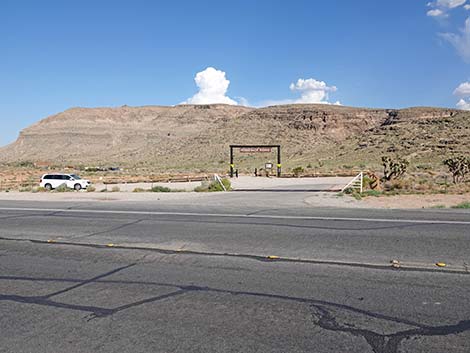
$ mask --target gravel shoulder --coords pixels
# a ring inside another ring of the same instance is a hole
[[[292,192],[278,192],[279,207],[287,202],[291,206],[297,206],[321,208],[352,208],[385,209],[415,209],[438,208],[449,208],[464,202],[470,202],[470,194],[454,195],[405,195],[368,197],[361,200],[357,200],[347,195],[341,196],[334,192],[305,192],[300,193]],[[86,202],[92,201],[105,202],[148,202],[157,201],[165,203],[181,203],[200,204],[224,203],[224,199],[228,204],[233,200],[240,204],[246,194],[242,192],[214,193],[181,192],[161,193],[144,192],[140,193],[124,192],[85,192],[51,193],[2,192],[0,196],[1,201],[47,201]],[[261,202],[268,196],[266,192],[249,192],[249,199],[258,198]],[[294,197],[286,198],[287,194]]]

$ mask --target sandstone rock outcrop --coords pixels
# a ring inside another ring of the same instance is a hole
[[[387,141],[389,135],[395,136],[404,125],[423,126],[437,121],[452,124],[454,118],[463,114],[457,110],[434,108],[416,108],[397,110],[356,108],[325,105],[286,105],[261,108],[221,105],[182,105],[173,107],[154,106],[107,108],[73,108],[42,120],[21,132],[16,142],[0,149],[0,162],[29,161],[49,161],[55,164],[117,164],[125,166],[146,165],[164,169],[179,168],[190,170],[206,167],[219,167],[227,158],[228,144],[282,144],[285,162],[293,164],[304,161],[347,157],[348,151],[374,149],[380,154],[383,148],[391,148]],[[441,136],[447,146],[451,144],[452,136]],[[406,142],[412,144],[414,139],[408,136]]]

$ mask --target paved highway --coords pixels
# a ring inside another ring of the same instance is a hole
[[[348,352],[470,352],[470,307],[469,294],[470,213],[463,211],[435,210],[427,211],[399,211],[324,209],[308,207],[301,202],[307,195],[300,192],[278,194],[263,192],[211,196],[206,201],[148,202],[0,202],[0,308],[1,352]],[[399,260],[401,268],[392,269],[390,260]],[[440,260],[448,266],[440,269],[434,264]]]

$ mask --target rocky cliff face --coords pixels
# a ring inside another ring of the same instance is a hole
[[[0,149],[0,161],[6,162],[27,161],[49,161],[55,164],[116,164],[128,166],[145,165],[166,169],[178,168],[192,170],[204,167],[217,167],[227,160],[228,144],[282,144],[285,162],[294,163],[301,160],[315,160],[320,158],[318,154],[333,150],[353,140],[374,132],[380,135],[386,127],[428,121],[451,119],[460,113],[456,109],[416,108],[401,110],[368,109],[323,105],[294,105],[276,106],[259,109],[224,105],[183,105],[174,107],[161,107],[157,106],[106,108],[74,108],[47,118],[22,131],[16,142]]]

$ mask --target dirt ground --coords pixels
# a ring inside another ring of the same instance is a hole
[[[359,202],[361,204],[367,207],[372,208],[399,209],[433,208],[447,207],[446,208],[454,206],[464,202],[470,202],[470,193],[460,195],[450,194],[420,195],[396,195],[392,196],[370,197],[365,198]]]
[[[330,190],[338,190],[345,186],[351,179],[347,177],[292,178],[285,179],[242,176],[231,180],[235,190],[272,191],[292,190],[292,192],[303,191],[298,200],[299,204],[307,205],[311,207],[350,208],[410,209],[429,208],[449,208],[464,202],[470,202],[470,193],[460,194],[399,195],[389,196],[369,196],[358,200],[348,195],[344,195]],[[195,200],[205,199],[215,195],[201,194],[191,192],[201,182],[174,182],[172,183],[123,183],[107,185],[101,184],[93,184],[97,192],[88,192],[46,193],[18,192],[14,191],[8,192],[0,192],[0,200],[72,201],[144,201],[159,200],[191,202]],[[131,192],[136,188],[149,189],[156,185],[167,187],[178,192],[167,193]],[[319,190],[324,192],[304,192],[305,189]],[[114,189],[119,192],[110,192]]]

